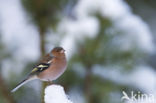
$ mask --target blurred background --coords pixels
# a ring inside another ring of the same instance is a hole
[[[156,19],[156,1],[154,0],[0,0],[0,103],[41,103],[41,89],[42,85],[40,81],[32,81],[21,88],[16,92],[12,94],[9,91],[29,73],[42,56],[56,46],[61,46],[65,48],[68,61],[68,68],[66,71],[55,83],[63,86],[70,99],[75,103],[123,103],[121,100],[123,90],[131,96],[131,91],[147,94],[152,94],[156,96],[156,54],[155,50],[156,36]],[[139,103],[146,103],[144,102],[136,102]]]

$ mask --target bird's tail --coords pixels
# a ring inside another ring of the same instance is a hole
[[[17,90],[22,86],[28,82],[32,80],[37,79],[34,75],[33,77],[28,77],[18,84],[15,88],[11,90],[11,92],[15,92]]]

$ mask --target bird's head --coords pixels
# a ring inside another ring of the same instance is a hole
[[[51,52],[53,56],[57,56],[55,57],[61,56],[65,56],[65,50],[61,47],[55,47]]]

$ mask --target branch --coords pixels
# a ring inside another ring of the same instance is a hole
[[[42,58],[45,54],[45,31],[44,27],[39,26],[39,30],[40,44],[40,50],[41,54],[40,58]],[[44,90],[47,85],[47,84],[43,82],[42,84],[41,95],[41,103],[45,103],[44,100]],[[41,1],[42,1],[43,0],[41,0]]]
[[[10,93],[10,92],[7,87],[5,83],[4,82],[3,78],[0,76],[0,90],[2,93],[2,94],[8,102],[9,103],[15,103],[14,99],[13,98]]]

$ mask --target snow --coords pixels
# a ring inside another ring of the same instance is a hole
[[[14,61],[10,59],[8,60],[3,60],[2,71],[3,72],[2,74],[5,79],[8,79],[8,76],[10,76],[10,72],[13,72],[17,74],[19,73],[20,74],[24,67],[24,63],[26,63],[32,61],[36,61],[39,57],[40,54],[39,49],[39,41],[38,32],[36,27],[30,23],[29,19],[24,11],[20,0],[0,0],[0,33],[2,36],[2,40],[4,43],[7,50],[12,52],[12,54],[13,58],[17,58]],[[14,71],[10,67],[14,65],[17,65]]]
[[[104,67],[97,65],[91,70],[93,70],[93,74],[101,77],[112,81],[118,84],[121,84],[133,86],[133,87],[138,88],[146,93],[147,93],[151,94],[156,95],[155,87],[156,83],[156,75],[155,75],[156,73],[153,68],[152,68],[148,66],[141,66],[135,67],[132,71],[127,73],[122,73],[124,72],[120,71],[120,68],[115,66],[113,68],[113,66],[108,67]]]
[[[55,84],[51,85],[47,87],[46,87],[45,91],[45,95],[44,100],[45,98],[45,103],[74,103],[68,99],[67,95],[66,95],[63,87],[59,85],[53,85]]]
[[[36,60],[39,55],[39,45],[38,47],[39,41],[38,32],[36,27],[34,25],[30,24],[29,18],[26,15],[20,2],[20,0],[0,0],[0,20],[1,26],[0,24],[1,29],[2,39],[4,43],[5,43],[9,50],[14,51],[13,53],[16,58],[20,61],[24,59],[24,61],[27,60]],[[22,55],[23,56],[18,56],[18,55]]]
[[[134,46],[134,41],[136,42],[136,46],[144,51],[148,53],[154,53],[155,49],[153,41],[151,32],[147,24],[138,16],[132,13],[131,9],[128,5],[124,0],[80,0],[76,6],[73,10],[75,14],[77,19],[73,20],[65,18],[60,22],[59,27],[60,31],[63,33],[67,34],[67,35],[64,39],[61,44],[66,47],[68,51],[69,49],[70,54],[69,58],[70,58],[75,49],[75,41],[77,40],[81,41],[85,36],[92,37],[92,38],[96,36],[98,32],[99,28],[99,21],[92,14],[99,12],[103,17],[107,17],[108,18],[112,21],[113,25],[114,28],[111,29],[115,30],[122,31],[124,35],[123,38],[119,38],[124,40],[124,43],[121,44],[121,48],[128,50]]]
[[[70,58],[72,56],[72,52],[73,53],[75,48],[73,47],[77,47],[75,45],[77,40],[82,41],[84,38],[84,36],[90,37],[94,38],[96,35],[98,31],[98,24],[99,26],[97,19],[95,17],[92,17],[88,18],[84,18],[80,20],[76,21],[70,20],[66,18],[62,20],[60,24],[59,25],[59,31],[64,32],[68,35],[63,39],[63,42],[62,40],[61,44],[65,49],[69,51],[67,54],[68,57]]]
[[[153,70],[154,69],[147,66],[140,66],[135,68],[137,69],[135,69],[131,72],[125,73],[121,72],[119,68],[117,67],[118,68],[110,67],[101,67],[97,65],[97,66],[93,68],[93,74],[105,79],[111,80],[111,81],[116,83],[117,84],[128,85],[135,88],[138,88],[137,92],[141,92],[141,90],[145,94],[149,96],[148,98],[150,98],[147,100],[151,100],[151,102],[144,100],[140,101],[138,100],[137,102],[135,101],[132,102],[132,101],[125,102],[125,103],[155,103],[156,91],[155,92],[156,88],[155,89],[156,81],[156,74],[155,76],[156,72]],[[151,98],[153,95],[154,99],[154,101],[152,101],[153,99]],[[130,96],[131,92],[129,92],[128,95]],[[134,89],[130,90],[133,91],[133,90]],[[121,92],[122,94],[122,91]]]
[[[59,23],[58,30],[59,31],[63,33],[67,34],[63,39],[60,45],[64,47],[67,51],[67,57],[70,58],[75,49],[75,41],[78,40],[82,40],[84,36],[95,37],[98,31],[99,26],[99,22],[95,16],[89,14],[91,14],[97,12],[101,13],[104,17],[106,17],[110,18],[116,28],[125,32],[125,34],[130,35],[123,39],[125,39],[129,38],[130,40],[127,40],[127,43],[123,43],[127,48],[127,44],[131,44],[130,41],[133,42],[133,38],[137,38],[137,44],[142,47],[144,51],[153,51],[154,47],[150,30],[147,24],[139,17],[131,12],[131,8],[128,5],[124,0],[80,0],[72,12],[74,12],[77,19],[73,20],[65,18]],[[0,7],[1,29],[3,41],[5,41],[7,45],[8,44],[12,44],[12,46],[7,46],[16,52],[14,52],[15,58],[18,54],[23,56],[18,56],[20,62],[23,57],[25,62],[25,60],[36,60],[39,56],[39,41],[37,29],[35,26],[31,24],[29,19],[24,11],[20,2],[20,0],[0,0]]]

